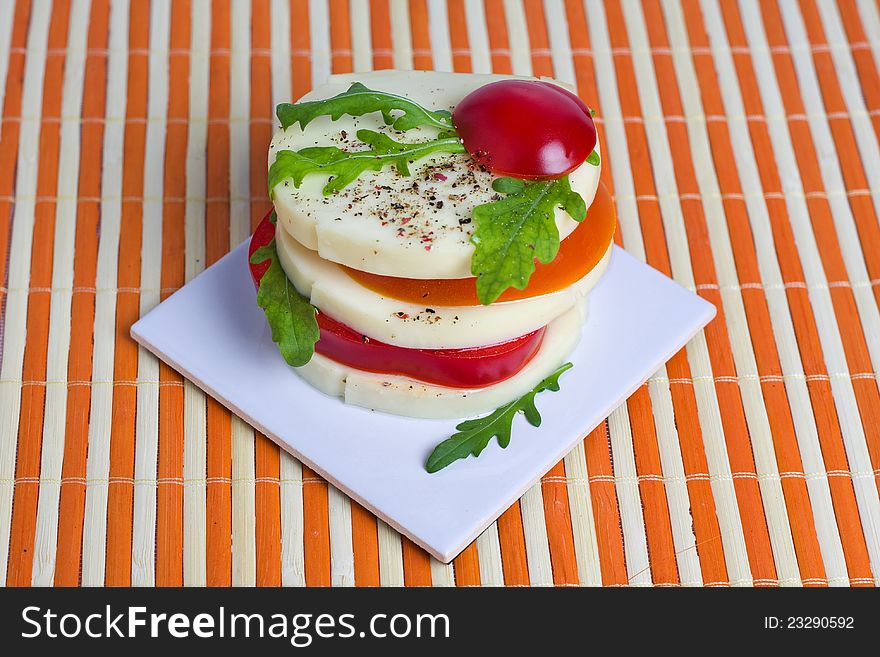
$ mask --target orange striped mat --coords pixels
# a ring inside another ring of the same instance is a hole
[[[0,2],[0,305],[0,580],[9,585],[761,585],[870,586],[880,583],[880,9],[873,0],[330,0],[12,0]],[[332,73],[390,67],[547,75],[572,83],[599,114],[606,184],[615,192],[622,246],[718,306],[719,318],[671,360],[449,565],[437,562],[133,343],[128,332],[133,321],[248,236],[267,208],[265,162],[276,103],[297,97]]]

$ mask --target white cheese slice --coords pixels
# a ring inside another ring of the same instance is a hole
[[[309,174],[298,189],[289,178],[274,189],[274,204],[280,223],[301,243],[327,259],[361,270],[391,276],[417,276],[423,278],[465,278],[471,276],[472,232],[471,214],[474,206],[491,201],[493,174],[474,167],[469,155],[440,153],[411,165],[411,177],[402,176],[389,166],[378,172],[366,172],[343,191],[326,197],[321,192],[329,176]],[[451,109],[470,92],[490,82],[517,76],[463,74],[421,71],[385,71],[332,76],[329,82],[305,95],[301,100],[314,100],[334,96],[346,90],[356,80],[370,87],[407,97],[431,109]],[[325,145],[354,150],[367,148],[354,137],[360,127],[384,132],[402,141],[415,142],[433,138],[438,131],[421,127],[401,134],[389,129],[378,112],[360,117],[343,116],[335,122],[325,116],[312,121],[304,132],[298,124],[276,133],[269,148],[268,162],[271,167],[278,151]],[[585,163],[569,175],[572,188],[580,193],[589,207],[599,183],[600,167]],[[569,235],[578,224],[561,209],[556,210],[556,221],[561,239]]]
[[[477,389],[452,388],[428,384],[400,376],[370,373],[345,366],[318,354],[314,355],[309,363],[294,370],[308,383],[328,395],[342,397],[346,403],[399,415],[422,418],[463,418],[487,413],[527,393],[562,364],[578,343],[586,313],[586,305],[582,304],[567,312],[549,324],[540,349],[524,368],[511,378],[493,385]]]
[[[323,259],[294,240],[279,223],[276,228],[276,246],[281,266],[299,292],[310,299],[312,304],[321,311],[361,333],[379,341],[408,348],[461,348],[494,344],[518,337],[544,326],[576,305],[596,284],[608,266],[612,251],[611,243],[601,261],[584,277],[572,285],[560,291],[523,300],[495,303],[488,306],[436,306],[428,307],[386,297],[365,287],[353,279],[338,265]]]

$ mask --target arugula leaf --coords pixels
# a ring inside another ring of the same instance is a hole
[[[464,421],[457,425],[457,433],[437,445],[426,462],[425,467],[429,473],[434,473],[446,467],[455,461],[471,456],[478,457],[493,437],[497,437],[498,443],[504,449],[510,443],[512,422],[517,412],[522,412],[529,423],[533,426],[540,426],[542,419],[534,400],[536,395],[544,390],[556,391],[560,389],[558,380],[561,374],[574,366],[570,362],[564,364],[542,381],[532,390],[521,397],[499,408],[488,416]]]
[[[526,181],[522,179],[510,177],[502,177],[493,180],[492,185],[493,190],[505,194],[516,194],[520,193],[525,189]]]
[[[292,366],[297,367],[307,364],[314,352],[314,345],[320,336],[316,318],[316,310],[306,298],[299,293],[287,277],[278,260],[275,239],[268,244],[256,250],[249,260],[255,265],[271,259],[271,264],[261,279],[257,296],[257,303],[265,312],[272,334],[272,340],[278,344],[279,350],[287,363]]]
[[[599,166],[600,162],[600,158],[599,153],[594,149],[586,159],[586,163],[590,164],[594,166]]]
[[[499,200],[477,206],[473,211],[475,227],[471,240],[475,247],[471,265],[472,272],[477,278],[476,284],[478,299],[484,304],[493,303],[508,287],[524,290],[535,267],[535,258],[546,265],[556,257],[560,244],[554,213],[556,207],[561,206],[578,222],[586,217],[586,204],[579,194],[571,190],[568,176],[559,179],[543,181],[519,181],[509,178],[499,178],[492,184],[495,190],[509,195]]]
[[[329,115],[334,122],[344,115],[359,116],[374,112],[381,112],[385,122],[396,130],[404,131],[421,126],[428,126],[446,131],[453,130],[451,114],[445,110],[431,111],[404,97],[386,92],[369,89],[360,82],[355,82],[344,92],[330,98],[293,104],[289,103],[279,104],[276,109],[277,116],[284,129],[298,122],[303,130],[311,121],[320,116]],[[393,116],[392,111],[402,111],[401,115]]]
[[[371,148],[359,151],[345,151],[335,147],[310,147],[297,151],[281,150],[270,168],[268,178],[270,198],[276,185],[288,178],[292,178],[295,187],[299,187],[307,174],[320,173],[332,175],[323,190],[325,196],[341,190],[356,180],[360,174],[368,170],[379,171],[386,165],[393,165],[401,175],[410,176],[409,164],[436,152],[463,153],[465,149],[458,137],[448,133],[441,133],[436,139],[417,143],[405,143],[399,142],[384,134],[369,130],[364,129],[357,131],[357,137]]]
[[[570,216],[578,221],[582,221],[586,217],[587,207],[583,198],[577,193],[573,192],[566,196],[562,205],[565,210]]]

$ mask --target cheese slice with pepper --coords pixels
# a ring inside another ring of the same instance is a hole
[[[308,174],[298,189],[289,178],[274,188],[274,204],[280,225],[305,247],[317,252],[321,257],[363,271],[392,276],[416,278],[466,278],[471,276],[472,236],[472,208],[498,197],[491,187],[494,174],[477,166],[467,154],[439,153],[413,163],[410,176],[403,176],[390,166],[379,172],[367,172],[342,191],[325,197],[322,192],[329,175]],[[305,95],[301,100],[323,99],[342,93],[354,82],[361,82],[369,87],[407,97],[429,109],[451,109],[475,88],[495,81],[516,76],[464,74],[423,71],[382,71],[332,76],[328,82]],[[385,133],[400,141],[415,142],[433,139],[438,131],[424,126],[402,133],[386,126],[379,112],[358,117],[343,116],[334,122],[327,115],[314,119],[303,132],[298,123],[276,133],[269,148],[268,162],[271,167],[279,151],[331,145],[346,150],[362,150],[366,148],[355,136],[358,129],[364,128]],[[570,185],[589,205],[595,196],[601,167],[585,163],[570,174]],[[563,240],[578,225],[563,209],[556,209],[556,223]]]

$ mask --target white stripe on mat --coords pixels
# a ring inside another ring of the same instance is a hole
[[[752,581],[739,509],[732,481],[731,470],[723,438],[723,430],[717,396],[714,386],[704,337],[701,332],[693,340],[687,351],[689,363],[696,376],[705,377],[695,380],[694,389],[706,452],[712,491],[715,502],[730,583],[736,585],[751,585]],[[617,86],[616,75],[603,6],[598,3],[591,6],[590,36],[596,65],[596,77],[599,94],[599,101],[615,185],[619,225],[622,233],[624,246],[641,260],[646,260],[638,215],[632,175]],[[664,367],[658,376],[666,376]]]
[[[332,66],[329,8],[326,0],[309,0],[309,12],[310,46],[312,70],[312,88],[325,83],[331,72],[331,64]],[[292,98],[288,98],[281,102],[290,102]],[[289,25],[289,7],[287,13]],[[289,27],[287,33],[289,39]]]
[[[250,236],[250,153],[249,149],[251,16],[249,0],[233,0],[231,12],[230,107],[229,127],[230,145],[229,154],[230,188],[230,246],[235,247]],[[252,586],[256,584],[255,505],[255,442],[253,429],[236,415],[232,418],[232,585],[237,586]]]
[[[497,521],[494,521],[476,540],[476,544],[481,586],[504,586],[504,577],[499,535]]]
[[[633,449],[631,426],[626,403],[617,407],[608,418],[609,434],[614,483],[618,501],[628,580],[629,586],[652,586],[652,579],[645,527]]]
[[[0,365],[0,380],[21,380],[25,345],[28,298],[34,219],[34,198],[36,191],[40,156],[39,147],[44,77],[51,3],[47,0],[37,0],[33,5],[27,41],[27,51],[24,72],[21,115],[35,117],[34,121],[23,122],[20,128],[11,239],[9,246],[8,287],[2,348],[3,359]],[[20,412],[21,390],[19,384],[0,385],[0,582],[6,582]]]
[[[528,76],[532,75],[532,63],[528,29],[528,25],[523,5],[523,0],[504,0],[504,8],[509,46],[511,66],[514,74]]]
[[[190,36],[189,122],[186,161],[185,258],[185,281],[188,282],[203,270],[205,261],[205,203],[206,185],[205,154],[207,146],[207,127],[210,60],[211,0],[194,0],[191,5]],[[187,378],[184,382],[184,449],[183,476],[185,484],[183,491],[183,581],[185,586],[204,586],[206,582],[207,556],[206,551],[207,514],[206,509],[207,446],[206,413],[206,395]]]
[[[282,450],[280,460],[280,490],[282,559],[281,568],[282,586],[305,586],[304,559],[302,473],[302,465],[288,453]],[[290,6],[288,0],[272,0],[271,8],[271,70],[273,106],[292,101],[290,51]]]
[[[542,487],[540,481],[526,491],[520,499],[520,506],[524,531],[524,535],[530,586],[553,586],[552,564],[545,517]]]
[[[807,118],[820,166],[821,173],[846,269],[848,274],[875,374],[880,378],[880,314],[871,287],[871,280],[866,267],[860,239],[849,202],[835,142],[830,129],[812,56],[800,49],[810,47],[802,17],[795,6],[782,3],[780,8],[789,42],[799,86],[805,106],[811,108]],[[823,14],[838,80],[850,114],[850,118],[874,204],[875,211],[880,217],[880,148],[866,109],[854,65],[849,53],[838,52],[847,42],[836,11],[825,6]],[[749,5],[751,12],[758,9]]]
[[[352,542],[352,532],[350,502],[349,498],[332,484],[328,483],[328,515],[331,570],[331,586],[355,586],[355,573]]]
[[[377,518],[378,548],[379,563],[380,585],[399,587],[404,585],[404,572],[401,537],[399,533],[381,519]]]
[[[876,67],[880,70],[880,10],[873,0],[856,0],[863,28],[870,45]]]
[[[757,366],[741,294],[722,288],[722,300],[736,372],[755,377],[742,380],[739,385],[757,475],[779,581],[784,585],[801,585],[801,580],[788,516],[766,407],[757,374]],[[678,282],[686,286],[695,286],[693,268],[681,206],[677,200],[678,190],[674,170],[666,164],[673,161],[664,122],[647,122],[645,127],[664,226],[673,275]],[[647,50],[649,43],[641,8],[628,0],[623,3],[642,112],[646,116],[663,114],[653,64]],[[710,238],[710,243],[718,281],[722,286],[739,284],[730,246],[725,240],[726,232],[714,229],[718,223],[707,221]],[[723,208],[717,198],[707,200],[707,216],[723,216]],[[700,170],[705,176],[711,168],[711,159]]]
[[[473,73],[492,73],[492,64],[487,27],[483,3],[478,0],[466,0],[465,7],[465,15]]]
[[[784,112],[781,96],[774,69],[757,58],[768,49],[762,22],[753,20],[744,20],[745,31],[752,51],[753,64],[764,107],[769,132],[793,231],[809,288],[808,293],[814,312],[826,365],[833,372],[849,372],[821,260],[803,194],[803,189]],[[840,422],[851,470],[859,475],[852,476],[875,580],[880,584],[880,499],[875,485],[860,416],[851,381],[847,378],[833,378],[830,382]],[[719,13],[716,4],[704,0],[716,17]]]
[[[413,68],[413,51],[408,0],[390,0],[389,6],[390,12],[390,22],[392,41],[392,54],[394,69],[409,70]]]
[[[453,70],[453,64],[447,7],[445,0],[428,0],[428,21],[432,55],[432,62],[434,70],[449,72]]]
[[[236,415],[232,415],[232,433],[232,586],[256,586],[255,506],[255,480],[254,431],[246,422]]]
[[[102,171],[101,227],[97,260],[92,381],[114,381],[116,293],[121,211],[121,197],[127,87],[129,13],[127,3],[113,3],[110,12],[109,48]],[[105,579],[108,483],[110,467],[110,444],[113,392],[113,385],[92,385],[91,391],[86,478],[85,510],[83,524],[82,566],[81,583],[86,586],[103,586]]]
[[[148,103],[145,147],[142,226],[140,317],[150,311],[160,300],[162,256],[162,197],[164,182],[164,154],[167,121],[168,81],[168,48],[170,29],[170,1],[159,0],[151,5]],[[135,450],[131,575],[132,586],[155,586],[155,559],[159,406],[159,359],[143,347],[138,346],[136,435]]]
[[[702,586],[703,580],[687,485],[687,479],[681,452],[681,446],[675,418],[674,408],[669,381],[666,377],[667,371],[665,366],[648,380],[648,392],[651,399],[657,442],[672,534],[680,585],[689,587]]]
[[[581,439],[564,459],[573,538],[579,583],[583,586],[602,586],[601,567],[591,496],[584,443]]]
[[[455,586],[454,571],[452,564],[445,564],[439,561],[435,557],[430,557],[430,564],[433,586],[447,586],[445,587]]]
[[[821,551],[829,584],[846,586],[849,582],[843,553],[811,404],[785,294],[767,293],[766,297],[781,364],[796,434],[804,468]],[[708,201],[720,195],[705,123],[697,118],[686,121],[703,198],[709,207],[706,216],[723,216],[723,207]],[[693,61],[683,47],[675,51],[672,56],[685,115],[689,117],[702,117],[704,113],[699,86]],[[663,4],[670,43],[688,44],[688,36],[680,3],[676,0],[664,0]],[[709,221],[711,242],[726,251],[725,259],[733,258],[729,235],[718,222]],[[777,267],[775,280],[782,281]]]
[[[77,204],[75,198],[78,190],[80,155],[80,130],[79,119],[81,115],[90,6],[89,0],[75,0],[71,11],[63,82],[59,152],[65,154],[59,160],[53,254],[51,299],[46,370],[46,381],[67,381],[69,348],[71,333],[71,315]],[[39,491],[32,564],[32,585],[49,587],[54,581],[61,477],[64,452],[67,394],[67,385],[46,386]]]
[[[229,154],[230,186],[230,247],[234,248],[250,236],[250,155],[249,146],[250,106],[250,82],[251,15],[249,0],[233,0],[231,7],[230,62],[230,114],[229,118],[230,148]]]
[[[282,586],[305,586],[303,511],[302,465],[288,453],[282,450],[280,467],[281,479],[280,490],[282,543],[281,566]]]
[[[551,51],[550,53],[554,72],[553,77],[576,87],[576,77],[569,36],[569,28],[563,0],[544,0],[544,10],[549,42]]]
[[[359,72],[369,71],[373,69],[370,12],[368,2],[351,2],[349,11],[350,15],[350,23],[352,50],[353,72]]]
[[[553,584],[552,565],[543,502],[543,494],[540,481],[526,491],[520,500],[520,508],[522,519],[530,585],[535,586],[548,586]],[[519,75],[532,75],[532,69],[530,44],[525,15],[521,0],[505,0],[505,9],[511,53],[512,73]]]
[[[7,78],[10,55],[11,36],[13,25],[14,14],[16,9],[16,3],[10,2],[0,3],[0,89],[5,91]],[[2,123],[0,123],[0,134],[2,134]]]

